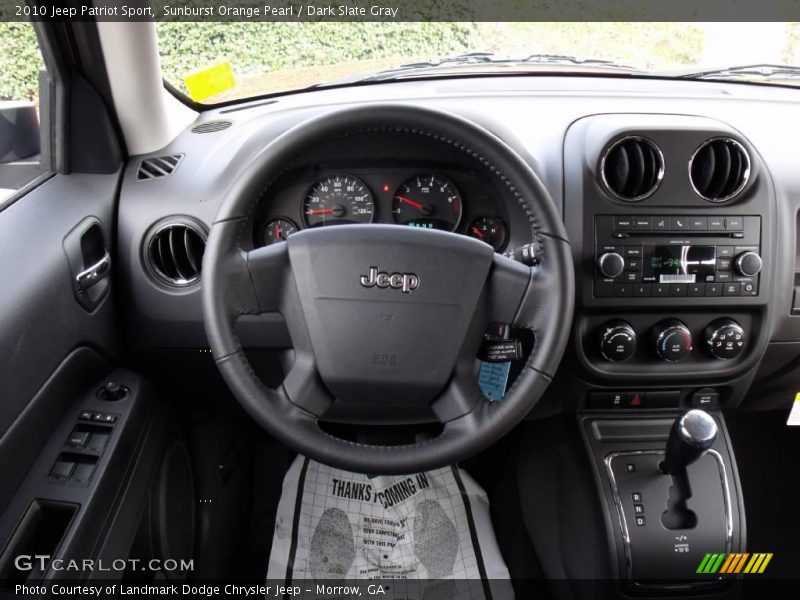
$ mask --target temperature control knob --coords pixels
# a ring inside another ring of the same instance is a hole
[[[734,262],[736,270],[740,275],[752,277],[758,274],[762,268],[762,260],[759,254],[753,251],[746,251],[739,254],[736,258]]]
[[[742,327],[736,322],[731,319],[725,318],[714,321],[706,328],[704,333],[705,345],[711,354],[717,358],[722,359],[732,359],[740,355],[744,350],[746,343],[746,336]]]
[[[691,332],[685,324],[676,319],[668,319],[658,323],[653,330],[653,340],[658,356],[663,359],[672,362],[679,361],[688,356],[692,349],[692,339]]]
[[[603,276],[609,278],[615,278],[623,273],[625,263],[623,257],[619,254],[615,252],[608,252],[601,255],[598,259],[597,263],[598,269]]]
[[[614,320],[604,324],[601,329],[601,334],[600,349],[604,358],[611,361],[623,361],[628,359],[635,353],[637,345],[636,333],[630,324],[621,320]]]

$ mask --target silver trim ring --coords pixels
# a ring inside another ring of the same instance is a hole
[[[146,238],[146,244],[144,244],[144,263],[149,271],[159,283],[166,285],[172,288],[185,288],[199,282],[201,275],[200,271],[195,277],[175,279],[164,273],[153,263],[151,252],[154,242],[163,233],[171,229],[180,228],[190,229],[200,237],[204,245],[207,243],[207,233],[205,229],[192,218],[169,217],[153,228]]]
[[[658,145],[652,139],[639,135],[627,135],[618,139],[611,144],[602,152],[599,167],[600,175],[603,186],[608,193],[617,199],[626,202],[637,202],[645,199],[653,195],[658,189],[662,183],[665,171],[665,162],[663,154]],[[650,146],[657,154],[659,162],[659,169],[656,178],[656,182],[647,193],[631,198],[625,197],[620,195],[611,188],[606,177],[605,170],[605,166],[608,155],[618,146],[630,140],[638,141]]]
[[[747,148],[741,143],[731,137],[723,136],[716,136],[706,140],[698,146],[692,154],[688,163],[688,177],[690,185],[695,193],[701,198],[706,201],[714,203],[721,203],[729,201],[736,197],[742,192],[749,182],[751,174],[751,159]],[[732,145],[739,149],[744,157],[745,163],[745,168],[740,185],[730,195],[720,198],[714,199],[703,195],[696,187],[692,177],[692,169],[693,163],[697,155],[701,151],[707,146],[717,141],[722,141]]]

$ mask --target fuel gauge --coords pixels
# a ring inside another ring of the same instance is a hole
[[[498,251],[502,249],[506,242],[506,227],[503,221],[496,217],[491,217],[486,216],[477,218],[471,222],[467,230],[467,234],[488,244]]]
[[[263,234],[263,241],[264,245],[268,245],[286,240],[288,236],[296,232],[298,228],[293,221],[282,217],[271,220],[264,225]]]

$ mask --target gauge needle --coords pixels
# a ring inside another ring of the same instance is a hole
[[[320,209],[314,210],[310,209],[306,211],[306,215],[310,216],[322,214],[331,214],[334,212],[334,208],[328,208],[326,209]]]
[[[395,198],[400,201],[404,203],[408,204],[416,208],[421,211],[425,216],[433,214],[433,209],[431,206],[422,204],[403,196],[397,195],[396,194]]]
[[[476,227],[472,227],[472,231],[480,238],[482,239],[485,237],[483,233]]]
[[[282,228],[279,226],[281,225],[276,225],[276,229],[275,236],[277,239],[281,239],[282,237]]]

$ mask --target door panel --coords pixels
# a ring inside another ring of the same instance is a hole
[[[88,288],[98,302],[82,302],[74,272],[90,267],[98,252],[96,239],[101,238],[106,247],[113,250],[114,212],[120,171],[109,175],[70,174],[54,176],[0,213],[0,471],[12,475],[0,492],[0,509],[5,505],[64,411],[63,394],[58,394],[59,386],[86,381],[87,376],[102,377],[104,361],[101,356],[112,359],[116,351],[115,324],[111,288],[114,266],[103,272],[103,281]],[[83,223],[97,224],[99,228],[84,245],[86,251],[75,250],[73,239]],[[93,356],[75,350],[88,347],[94,350]],[[59,384],[42,389],[51,377]]]

